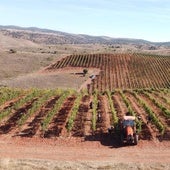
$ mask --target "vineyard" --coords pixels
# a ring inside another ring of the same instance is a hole
[[[96,89],[101,92],[108,90],[112,91],[115,89],[125,89],[148,88],[170,88],[170,56],[163,56],[144,54],[91,54],[85,55],[70,55],[55,63],[46,68],[46,71],[53,71],[64,68],[70,67],[75,68],[73,67],[94,68],[100,68],[100,73],[93,79],[91,84],[89,84],[89,91],[92,92]]]
[[[159,89],[118,90],[114,90],[111,92],[108,90],[102,93],[96,90],[91,94],[84,92],[78,93],[73,90],[46,90],[34,89],[24,90],[5,88],[1,88],[0,91],[1,98],[0,99],[0,136],[6,135],[10,136],[31,137],[38,137],[49,138],[73,136],[76,137],[88,137],[94,135],[99,135],[106,134],[109,126],[116,126],[120,117],[121,118],[128,110],[131,115],[140,116],[142,119],[135,121],[139,126],[138,131],[142,140],[155,140],[153,139],[170,140],[170,89]],[[148,123],[148,116],[152,118]]]

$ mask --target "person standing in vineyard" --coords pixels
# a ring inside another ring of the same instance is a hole
[[[152,117],[149,115],[148,114],[147,120],[147,124],[148,124],[152,121]]]
[[[90,109],[94,108],[93,107],[93,104],[91,100],[89,104]]]
[[[101,118],[101,114],[102,113],[98,112],[97,116],[97,120],[100,124],[102,120]]]

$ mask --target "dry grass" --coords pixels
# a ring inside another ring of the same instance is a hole
[[[15,77],[22,74],[22,75],[25,74],[37,71],[42,68],[50,64],[51,62],[52,61],[56,59],[56,57],[51,55],[45,54],[28,53],[20,52],[12,53],[12,54],[8,52],[0,52],[0,79]]]
[[[56,74],[38,74],[34,73],[36,74],[29,74],[24,76],[20,76],[16,78],[14,78],[7,80],[1,81],[1,85],[6,86],[22,88],[28,88],[32,87],[39,88],[71,88],[78,89],[85,80],[85,78],[78,75],[73,75],[68,73]]]
[[[39,45],[27,40],[25,40],[14,38],[7,36],[3,35],[0,31],[0,45],[1,49],[16,48],[29,47],[27,46],[31,47],[35,48],[33,47],[38,47]]]
[[[78,169],[85,170],[110,170],[114,169],[115,170],[119,170],[124,169],[129,170],[133,169],[134,170],[159,170],[169,169],[170,167],[170,165],[168,164],[154,163],[145,164],[147,163],[120,163],[100,161],[101,162],[96,161],[90,162],[86,161],[82,162],[71,161],[73,162],[67,161],[60,161],[40,160],[25,160],[19,159],[21,160],[7,159],[3,159],[5,160],[0,160],[0,169],[5,170],[11,169],[14,170],[35,170],[33,169],[40,170],[63,170],[67,169],[72,170]]]
[[[88,69],[88,73],[84,78],[83,73],[83,68],[65,68],[63,69],[59,69],[58,71],[54,72],[46,72],[42,71],[35,73],[19,76],[15,78],[6,79],[1,81],[0,84],[2,86],[14,87],[21,88],[30,88],[32,87],[37,88],[41,88],[45,89],[50,88],[58,88],[67,89],[69,88],[78,90],[84,84],[86,87],[86,82],[89,78],[89,76],[93,74],[94,75],[99,72],[99,69]]]

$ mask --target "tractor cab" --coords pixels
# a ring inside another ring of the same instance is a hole
[[[124,116],[122,121],[119,122],[121,122],[120,127],[120,134],[121,142],[122,144],[126,142],[126,143],[130,144],[134,144],[137,145],[138,139],[138,135],[136,133],[136,127],[135,120],[135,116]]]
[[[135,117],[133,116],[125,116],[124,115],[123,120],[122,124],[123,122],[123,127],[128,127],[126,126],[134,127],[135,125]]]

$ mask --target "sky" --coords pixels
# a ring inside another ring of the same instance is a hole
[[[85,34],[99,36],[108,36],[116,38],[131,38],[144,39],[149,41],[158,42],[163,42],[170,41],[170,0],[0,0],[0,25],[13,25],[27,27],[35,27],[51,29],[70,33],[81,34]]]

